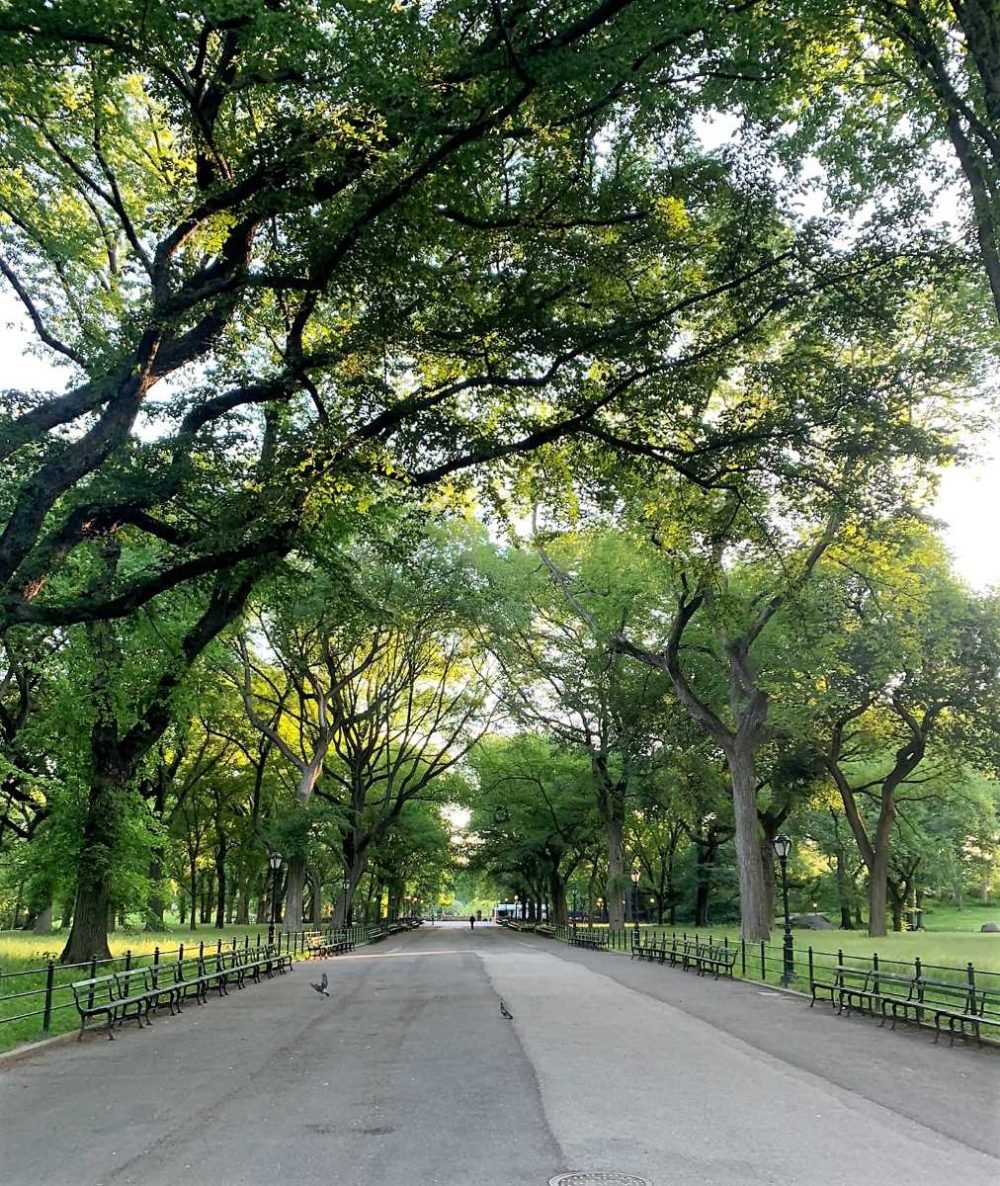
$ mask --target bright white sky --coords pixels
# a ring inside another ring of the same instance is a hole
[[[951,469],[942,475],[940,492],[934,512],[944,525],[945,540],[954,557],[958,573],[977,590],[1000,585],[1000,467],[1000,425],[990,433],[974,443],[980,460],[959,469]],[[12,294],[0,291],[0,388],[61,389],[64,385],[66,372],[24,351],[30,340],[27,321]]]

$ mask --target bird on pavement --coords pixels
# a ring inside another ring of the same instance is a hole
[[[513,1015],[508,1009],[502,997],[499,1002],[500,1012],[501,1016],[506,1019],[513,1019]]]
[[[320,994],[328,996],[330,995],[327,988],[328,982],[327,974],[323,972],[319,983],[311,983],[311,987]]]

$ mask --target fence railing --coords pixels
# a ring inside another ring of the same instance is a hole
[[[1000,972],[975,967],[971,961],[961,967],[927,963],[918,956],[908,961],[887,959],[874,952],[870,955],[848,954],[841,949],[827,951],[808,946],[804,950],[794,945],[788,953],[782,943],[749,942],[697,931],[661,931],[644,927],[641,932],[643,944],[668,947],[694,942],[729,950],[737,948],[733,970],[736,977],[763,983],[781,984],[788,981],[785,965],[790,954],[792,976],[787,986],[807,991],[814,979],[837,967],[849,968],[860,973],[883,971],[895,975],[952,982],[959,987],[1000,993]],[[608,931],[608,949],[631,953],[634,930],[627,928]],[[569,942],[574,927],[567,925],[555,928],[555,938]]]
[[[262,930],[253,937],[248,933],[240,937],[178,944],[176,948],[155,947],[147,951],[128,950],[120,956],[63,965],[52,959],[40,966],[6,971],[0,966],[0,1048],[7,1046],[5,1026],[24,1023],[15,1040],[21,1041],[48,1035],[54,1030],[73,1028],[59,1024],[59,1014],[75,1007],[71,986],[73,982],[93,978],[102,974],[181,961],[186,958],[210,956],[267,945],[267,932]],[[304,956],[308,950],[305,936],[322,934],[325,940],[348,939],[357,946],[371,941],[372,927],[357,925],[349,928],[318,927],[289,932],[276,931],[273,945],[281,955]],[[375,929],[380,932],[389,924],[381,924]]]

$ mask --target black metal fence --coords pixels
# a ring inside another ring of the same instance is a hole
[[[863,955],[845,953],[842,949],[823,951],[810,945],[804,950],[794,947],[788,954],[781,943],[749,942],[703,932],[659,931],[645,927],[640,931],[642,944],[681,951],[690,943],[736,951],[733,969],[734,977],[762,983],[780,984],[808,993],[814,980],[828,978],[835,968],[847,968],[860,974],[883,972],[891,976],[946,982],[974,993],[984,991],[1000,996],[1000,972],[975,967],[971,961],[962,967],[926,963],[919,956],[910,961],[891,960],[877,954]],[[635,930],[628,928],[608,931],[608,950],[631,954]],[[573,926],[554,927],[555,938],[569,942],[573,932]],[[787,963],[789,953],[792,959],[790,969]]]
[[[128,951],[117,957],[64,965],[50,959],[43,965],[25,969],[0,970],[0,1048],[13,1043],[2,1039],[11,1033],[1,1028],[21,1023],[14,1040],[20,1041],[47,1036],[55,1029],[59,1032],[73,1027],[59,1022],[60,1014],[75,1007],[71,986],[75,982],[108,973],[181,961],[185,958],[209,956],[267,945],[267,934],[258,932],[252,941],[250,934],[213,942],[181,943],[175,948],[154,947],[151,951]],[[329,927],[276,933],[274,945],[279,953],[303,958],[308,952],[306,936],[322,935],[326,942],[344,938],[359,946],[387,933],[388,923],[373,928],[361,925],[344,930]]]

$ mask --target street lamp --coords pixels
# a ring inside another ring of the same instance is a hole
[[[283,859],[281,853],[275,850],[270,852],[268,859],[272,877],[271,912],[268,934],[268,942],[271,946],[274,942],[275,926],[277,918],[279,883],[279,877]]]
[[[638,867],[634,866],[630,873],[630,877],[632,884],[633,939],[633,943],[638,945],[640,938],[639,919],[638,912],[639,908],[638,887],[640,876],[640,871]]]
[[[792,847],[792,841],[787,835],[780,833],[772,839],[772,848],[779,861],[781,870],[784,921],[783,960],[783,972],[780,982],[787,987],[795,978],[793,941],[788,899],[787,861]]]

